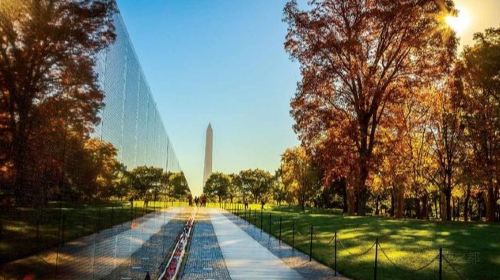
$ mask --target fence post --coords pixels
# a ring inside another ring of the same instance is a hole
[[[282,218],[280,215],[279,222],[279,243],[281,246],[281,242],[282,228]]]
[[[312,249],[313,233],[313,225],[311,225],[310,228],[310,244],[309,248],[310,246],[309,251],[309,261],[313,260],[312,259]]]
[[[334,272],[335,270],[334,275],[335,276],[337,276],[337,233],[335,230],[334,237]]]
[[[39,208],[37,212],[38,215],[36,221],[36,237],[37,249],[40,250],[40,242],[41,244],[40,235],[40,228],[41,212],[42,206],[38,206]],[[0,236],[1,238],[2,230],[2,224],[0,219]]]
[[[272,231],[272,217],[270,212],[269,217],[269,238],[271,237]]]
[[[375,243],[375,258],[374,275],[374,280],[378,279],[377,278],[377,269],[378,253],[378,238],[377,236]]]
[[[66,217],[63,213],[62,217],[61,234],[61,239],[60,241],[63,246],[65,242],[65,234],[64,236],[65,230],[65,221]]]
[[[130,208],[130,212],[129,210],[130,214],[129,212],[130,216],[130,220],[134,219],[133,218],[133,204],[131,202]]]
[[[295,247],[294,249],[295,234],[295,221],[293,221],[292,228],[292,249],[294,252]]]
[[[135,209],[133,201],[131,203],[132,219],[135,219],[136,215],[136,209]]]
[[[439,280],[442,280],[442,262],[443,256],[442,252],[442,248],[443,247],[439,248]]]
[[[101,209],[99,205],[98,208],[98,213],[97,220],[97,224],[96,228],[97,228],[96,232],[100,231],[101,227]]]
[[[263,220],[263,215],[262,208],[261,208],[260,223],[260,228],[262,234]]]

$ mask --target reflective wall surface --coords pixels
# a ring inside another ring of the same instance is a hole
[[[180,167],[154,100],[127,32],[125,25],[121,16],[118,13],[115,17],[116,39],[115,43],[99,55],[96,70],[99,76],[100,83],[105,92],[105,106],[101,113],[101,124],[96,128],[94,136],[113,143],[118,150],[118,159],[126,165],[129,170],[142,165],[154,166],[173,171],[180,171]]]

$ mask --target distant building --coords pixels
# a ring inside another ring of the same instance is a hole
[[[212,172],[212,162],[213,142],[213,132],[210,122],[209,124],[206,131],[205,156],[204,167],[203,183],[203,187],[211,174]]]
[[[114,20],[117,37],[115,43],[99,54],[96,69],[99,76],[99,81],[105,93],[105,106],[101,112],[101,124],[96,129],[94,136],[110,142],[118,149],[118,160],[124,163],[128,169],[143,165],[159,167],[172,171],[180,171],[180,167],[149,87],[129,37],[121,15],[117,13]]]

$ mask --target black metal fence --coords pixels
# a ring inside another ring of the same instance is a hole
[[[455,250],[452,252],[440,247],[433,249],[425,249],[417,250],[418,244],[410,244],[412,254],[401,254],[401,250],[391,252],[387,249],[392,245],[389,241],[390,236],[380,236],[375,238],[372,243],[361,248],[352,238],[344,238],[340,228],[336,230],[329,226],[299,223],[296,219],[285,219],[280,215],[273,216],[273,213],[260,209],[251,209],[239,204],[228,204],[223,206],[234,215],[275,237],[279,243],[284,242],[296,249],[308,255],[310,261],[314,258],[342,274],[353,275],[350,271],[355,270],[364,272],[356,274],[356,278],[363,279],[478,279],[496,279],[490,270],[487,274],[480,269],[464,272],[464,266],[473,266],[480,262],[480,252],[475,252]]]

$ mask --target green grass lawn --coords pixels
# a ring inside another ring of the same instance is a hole
[[[262,224],[265,231],[269,232],[269,214],[271,214],[271,232],[274,236],[279,237],[279,218],[282,218],[282,238],[287,244],[292,244],[292,228],[295,223],[295,247],[309,254],[310,226],[313,225],[313,258],[333,268],[334,264],[334,232],[337,231],[337,270],[344,275],[356,279],[374,279],[375,247],[372,247],[377,237],[379,239],[378,260],[378,279],[438,279],[438,255],[440,246],[443,251],[443,279],[500,279],[500,224],[449,222],[433,222],[410,219],[398,220],[380,217],[370,217],[344,216],[335,211],[329,210],[309,209],[304,212],[295,207],[281,207],[275,206],[263,210]],[[260,227],[260,208],[251,204],[252,214],[240,212],[240,216]],[[254,217],[255,209],[257,209],[256,220]]]
[[[57,246],[62,240],[67,241],[113,226],[143,215],[161,207],[180,206],[179,202],[150,202],[146,209],[142,201],[135,201],[132,209],[129,202],[103,203],[96,205],[74,205],[51,203],[45,208],[40,210],[29,208],[18,208],[0,212],[0,264],[28,256],[44,250]],[[62,225],[64,225],[64,231],[61,231]]]

